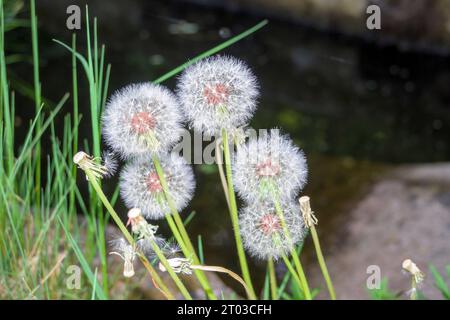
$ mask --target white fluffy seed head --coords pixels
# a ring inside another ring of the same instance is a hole
[[[103,134],[106,142],[114,152],[118,153],[125,159],[141,155],[145,153],[160,154],[166,152],[180,139],[182,132],[182,125],[183,117],[175,95],[165,87],[149,83],[141,83],[127,86],[117,91],[110,99],[105,109],[102,119]]]
[[[161,183],[152,161],[151,157],[147,155],[136,158],[129,162],[122,171],[120,177],[120,190],[121,196],[128,208],[140,208],[144,216],[150,219],[158,219],[163,218],[166,214],[170,214],[170,210],[167,203]],[[168,188],[177,210],[180,211],[186,207],[193,196],[195,188],[195,180],[191,166],[187,164],[183,157],[173,154],[161,156],[160,159],[161,165]]]
[[[176,91],[184,113],[193,129],[211,136],[220,134],[222,129],[231,130],[244,125],[250,120],[256,107],[258,92],[257,81],[251,70],[241,61],[235,58],[226,56],[213,56],[199,61],[185,70],[179,79]]]
[[[268,202],[255,202],[241,210],[239,217],[239,224],[244,246],[249,253],[253,256],[264,260],[271,259],[278,259],[284,254],[288,254],[295,245],[303,241],[305,233],[304,223],[300,213],[299,205],[294,200],[282,205],[284,219],[286,227],[289,233],[288,237],[284,231],[283,225],[279,216],[273,204]]]
[[[303,188],[307,180],[307,168],[306,159],[303,152],[295,145],[289,137],[281,135],[278,130],[270,130],[270,133],[265,133],[256,138],[250,138],[248,142],[238,147],[233,159],[233,179],[236,189],[241,197],[248,202],[271,198],[274,192],[281,198],[290,199],[296,196],[299,191]]]

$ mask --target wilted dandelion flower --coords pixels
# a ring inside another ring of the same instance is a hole
[[[220,134],[222,129],[231,130],[246,124],[252,116],[256,106],[258,91],[256,79],[250,69],[241,61],[233,57],[221,56],[216,56],[201,60],[185,70],[181,76],[177,88],[177,93],[184,112],[192,127],[199,132],[203,132],[211,136]]]
[[[87,173],[89,171],[95,178],[100,179],[106,176],[110,175],[109,169],[104,165],[102,159],[95,157],[90,156],[82,151],[78,151],[73,157],[73,162],[81,169]],[[86,175],[87,180],[89,175]]]
[[[159,219],[170,213],[170,209],[167,203],[161,183],[150,156],[143,156],[132,160],[125,166],[121,173],[120,180],[120,189],[121,195],[125,203],[128,208],[140,208],[144,216],[151,219]],[[177,210],[180,211],[185,208],[192,198],[195,187],[195,182],[192,169],[181,156],[170,154],[160,158],[162,169],[168,185],[169,192]]]
[[[106,106],[102,120],[103,132],[107,144],[124,158],[128,158],[147,153],[159,154],[163,152],[167,152],[170,147],[179,140],[182,132],[182,115],[176,97],[166,88],[162,86],[149,83],[142,83],[127,86],[116,92],[110,99]]]
[[[279,130],[271,130],[270,133],[263,133],[259,138],[253,137],[246,144],[239,146],[233,160],[233,179],[236,189],[241,197],[248,201],[252,201],[269,198],[274,194],[286,199],[292,199],[304,186],[307,179],[307,166],[304,154],[287,136],[280,135]]]
[[[192,270],[192,263],[189,259],[183,258],[171,258],[167,260],[167,261],[169,265],[175,273],[180,273],[182,274],[191,275],[193,271]],[[165,266],[160,262],[159,265],[159,269],[164,272],[168,272]]]
[[[124,268],[123,275],[126,277],[132,277],[135,273],[133,264],[137,253],[135,247],[127,242],[124,238],[121,237],[116,239],[109,241],[113,251],[109,253],[120,257],[124,262]]]
[[[295,244],[303,241],[304,237],[304,223],[300,213],[300,209],[298,204],[292,201],[288,204],[282,205],[284,222],[285,227],[289,234],[287,235],[283,227],[283,223],[274,206],[271,202],[255,202],[244,208],[241,212],[239,218],[239,224],[244,246],[249,252],[253,256],[263,259],[277,259],[284,254],[289,253]]]

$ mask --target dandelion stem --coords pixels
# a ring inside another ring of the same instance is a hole
[[[298,274],[289,260],[289,259],[286,255],[282,255],[283,260],[286,266],[293,277],[297,284],[300,288],[303,288],[303,285],[301,280],[300,279]],[[310,299],[307,298],[309,301]],[[304,291],[303,291],[304,293],[306,292]],[[305,296],[306,297],[306,293]]]
[[[312,299],[308,283],[299,257],[293,247],[291,250],[291,255],[293,259],[295,267],[296,267],[302,288],[304,292],[305,296],[308,301]],[[291,242],[291,237],[286,225],[282,208],[279,201],[278,197],[275,192],[272,192],[273,199],[277,214],[280,218],[283,229],[288,241]]]
[[[314,225],[313,224],[310,228],[312,237],[316,252],[319,264],[323,275],[326,282],[329,293],[332,300],[336,300],[336,297],[332,281],[331,280],[323,255],[320,244],[318,235],[316,229]]]
[[[221,148],[221,143],[219,139],[216,139],[216,148],[215,152],[217,167],[218,165],[219,174],[222,186],[225,196],[229,210],[231,210],[227,183],[225,175],[223,168],[223,160]]]
[[[200,264],[200,261],[196,253],[184,226],[183,222],[177,210],[169,191],[167,183],[159,159],[153,155],[152,160],[159,178],[162,187],[169,207],[173,216],[166,214],[165,216],[170,228],[182,250],[184,254],[187,258],[192,258],[195,264]],[[208,280],[203,272],[199,270],[195,270],[195,273],[199,281],[210,300],[218,300],[217,299],[210,285]]]
[[[256,295],[253,287],[243,246],[239,227],[238,218],[237,207],[233,184],[232,180],[231,163],[231,159],[228,140],[228,136],[226,130],[223,128],[222,133],[223,146],[225,161],[225,168],[227,180],[228,188],[228,192],[230,208],[230,213],[238,254],[240,264],[242,273],[244,280],[249,288],[251,295],[248,297],[251,299],[256,299]]]
[[[278,295],[277,290],[278,292],[277,285],[276,275],[275,271],[274,262],[272,258],[271,257],[268,261],[269,276],[270,282],[270,287],[273,301],[274,300],[278,300]]]
[[[89,170],[84,170],[87,176],[90,183],[96,192],[98,196],[104,205],[119,228],[129,243],[134,246],[135,242],[133,238],[106,197],[96,179],[92,171],[88,169]],[[157,286],[161,291],[169,300],[173,300],[174,298],[173,294],[169,291],[167,287],[152,266],[144,256],[139,256],[142,262],[148,271],[151,277],[157,285]]]

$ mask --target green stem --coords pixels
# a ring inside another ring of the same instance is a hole
[[[192,300],[192,298],[190,294],[178,276],[173,270],[166,258],[154,240],[150,240],[151,245],[157,256],[177,286],[184,297],[188,300]]]
[[[291,249],[291,254],[301,282],[301,286],[304,292],[305,296],[307,300],[311,300],[312,298],[307,280],[302,265],[298,256],[294,248]],[[284,214],[277,195],[272,191],[272,195],[277,214],[281,221],[282,226],[286,237],[288,242],[292,243],[291,237],[285,221]]]
[[[38,39],[37,17],[36,15],[35,0],[30,0],[31,16],[31,28],[32,44],[33,66],[34,91],[35,105],[35,111],[37,115],[41,106],[41,87],[39,75],[39,62]],[[36,183],[36,208],[40,208],[41,196],[41,146],[40,141],[35,145],[36,165],[36,171],[35,175]],[[40,118],[37,123],[37,131],[39,132],[42,126],[42,121]]]
[[[126,239],[131,245],[135,245],[135,242],[132,236],[129,232],[108,200],[102,190],[95,177],[90,170],[84,170],[87,176],[90,183],[96,192],[98,196],[123,234]],[[160,289],[166,296],[169,299],[174,299],[173,295],[168,289],[158,274],[151,265],[145,257],[140,255],[140,259],[146,268],[149,272],[152,278]]]
[[[299,275],[301,281],[304,287],[304,291],[306,299],[308,300],[312,300],[312,296],[310,291],[306,276],[305,275],[300,259],[296,253],[295,250],[291,250],[291,254],[293,258],[294,264],[295,265]]]
[[[312,225],[310,229],[317,256],[320,267],[323,275],[326,282],[329,293],[332,300],[336,300],[336,297],[334,289],[323,255],[320,244],[318,235],[316,229],[314,225]]]
[[[298,274],[291,263],[286,255],[282,255],[283,260],[288,270],[289,271],[299,287],[303,289],[303,285],[301,280],[300,279]]]
[[[232,179],[231,162],[231,157],[229,147],[227,131],[223,128],[222,133],[223,144],[225,163],[225,168],[227,180],[228,188],[228,195],[230,208],[229,212],[231,217],[235,240],[238,253],[238,256],[242,273],[245,282],[248,287],[251,294],[250,299],[256,299],[256,295],[253,287],[244,250],[240,233],[238,218],[238,214],[236,201]]]
[[[274,262],[272,258],[271,257],[268,261],[268,265],[270,281],[270,287],[273,301],[274,300],[278,300],[278,295],[277,290],[278,292],[277,284],[276,275],[275,271]]]
[[[186,258],[192,258],[195,264],[201,264],[188,235],[181,218],[177,210],[172,198],[159,160],[156,156],[152,156],[152,160],[159,178],[166,200],[172,215],[166,214],[165,216],[170,228],[182,250]],[[213,291],[205,274],[200,270],[194,270],[194,272],[207,295],[209,299],[217,300],[217,298]]]

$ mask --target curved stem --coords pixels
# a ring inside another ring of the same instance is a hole
[[[226,130],[222,130],[223,147],[225,159],[225,167],[228,189],[229,200],[230,208],[230,214],[232,222],[233,228],[238,254],[240,264],[243,277],[246,283],[250,290],[251,295],[248,297],[251,299],[256,299],[256,295],[253,287],[243,246],[239,227],[237,207],[233,184],[232,180],[231,163],[231,157],[229,148],[228,137]]]
[[[336,300],[336,296],[332,281],[331,280],[323,255],[320,245],[319,238],[316,229],[314,225],[313,224],[310,228],[312,237],[316,251],[317,256],[320,267],[323,275],[326,282],[329,293],[332,300]]]
[[[230,270],[223,267],[217,266],[194,265],[193,265],[191,265],[191,268],[201,270],[215,272],[225,273],[227,274],[239,282],[244,288],[248,296],[252,295],[248,287],[243,279],[237,274]]]
[[[92,185],[98,196],[121,231],[126,239],[130,244],[134,246],[135,242],[132,236],[129,232],[108,200],[99,185],[93,173],[89,170],[84,170],[87,176],[90,184]],[[156,286],[166,297],[168,299],[173,300],[174,298],[173,294],[169,290],[153,267],[144,256],[139,255],[140,258],[145,267],[148,271]]]
[[[188,258],[192,258],[195,264],[200,264],[200,261],[184,226],[183,222],[177,210],[172,198],[159,160],[156,156],[152,156],[152,160],[159,178],[167,202],[172,215],[166,214],[165,216],[170,228],[182,250],[184,255]],[[195,273],[201,285],[205,291],[209,299],[216,300],[217,299],[204,273],[198,270]]]

